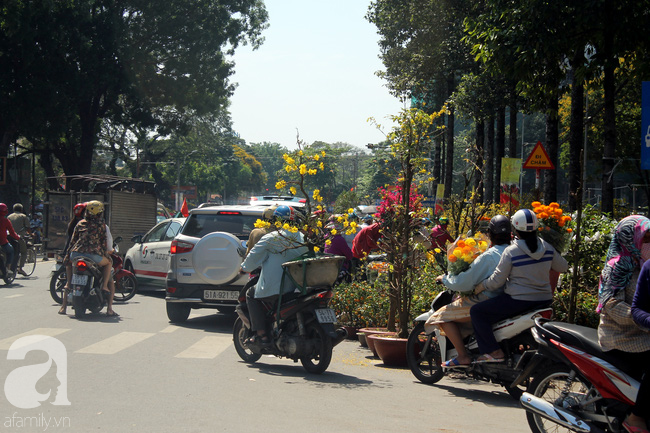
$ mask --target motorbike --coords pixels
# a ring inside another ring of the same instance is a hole
[[[112,274],[114,279],[115,287],[114,301],[127,301],[134,297],[137,292],[137,280],[132,272],[123,268],[123,259],[118,255],[119,251],[119,243],[123,238],[117,237],[114,241],[113,246],[114,252],[110,254],[113,264],[113,269]],[[61,257],[59,257],[56,264],[53,266],[50,281],[50,294],[54,301],[60,304],[62,303],[63,289],[67,281],[66,270]]]
[[[529,311],[517,316],[503,320],[493,325],[494,334],[505,354],[505,361],[498,363],[472,363],[468,368],[452,369],[456,372],[461,372],[472,378],[503,385],[508,393],[518,401],[524,390],[522,386],[512,384],[520,375],[522,367],[517,366],[521,359],[528,353],[528,358],[536,345],[530,331],[534,324],[535,319],[542,317],[550,318],[553,310],[549,307]],[[421,383],[434,384],[441,380],[449,369],[442,368],[441,364],[456,357],[458,353],[449,340],[441,334],[439,329],[427,335],[424,329],[424,325],[427,320],[435,311],[452,302],[454,293],[450,291],[443,291],[434,299],[428,312],[422,314],[414,319],[415,325],[408,338],[407,345],[407,363],[412,373]],[[464,340],[469,353],[474,356],[479,356],[478,344],[472,334]]]
[[[295,362],[299,361],[308,372],[316,374],[324,373],[331,361],[333,348],[347,337],[347,331],[343,328],[335,329],[336,316],[333,309],[327,308],[333,293],[331,286],[309,287],[305,292],[284,294],[275,303],[264,303],[267,310],[267,322],[271,327],[271,332],[267,333],[271,339],[271,344],[252,343],[247,340],[256,333],[251,329],[249,312],[246,303],[246,291],[256,281],[253,279],[240,291],[239,304],[236,308],[238,316],[234,324],[233,333],[234,346],[241,359],[248,363],[254,363],[266,354],[289,358]]]
[[[0,247],[0,272],[6,285],[12,284],[15,279],[15,271],[18,255],[14,252],[14,263],[7,265],[7,259],[5,251]],[[16,242],[11,239],[9,241],[12,245],[15,252],[20,251],[19,246]],[[10,268],[13,272],[11,274],[7,273]]]
[[[538,344],[537,350],[526,364],[521,376],[532,375],[533,379],[520,399],[521,406],[526,410],[527,420],[531,431],[537,433],[556,431],[560,428],[580,432],[625,432],[622,424],[627,414],[633,405],[639,388],[641,376],[641,372],[632,372],[625,359],[618,358],[602,350],[599,344],[596,329],[566,323],[537,319],[532,334]],[[522,380],[520,375],[516,382]]]

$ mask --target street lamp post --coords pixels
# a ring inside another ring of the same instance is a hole
[[[175,199],[175,209],[177,212],[180,211],[180,205],[181,207],[180,198],[181,195],[180,190],[180,177],[182,168],[184,165],[186,161],[187,157],[199,151],[195,149],[185,155],[184,156],[181,163],[178,165],[176,190]]]

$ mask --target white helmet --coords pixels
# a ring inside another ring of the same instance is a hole
[[[516,212],[511,218],[511,222],[514,228],[519,231],[526,232],[532,232],[537,230],[539,224],[536,215],[532,210],[526,209],[521,209]]]

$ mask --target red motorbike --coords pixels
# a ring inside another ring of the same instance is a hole
[[[532,333],[539,347],[526,364],[521,374],[515,383],[522,382],[532,375],[533,379],[519,400],[527,413],[527,420],[532,431],[536,433],[558,431],[558,426],[577,432],[625,432],[622,423],[637,397],[641,373],[632,371],[625,359],[615,357],[603,351],[598,343],[597,330],[573,324],[537,319]]]
[[[115,285],[114,301],[123,302],[127,301],[134,297],[137,292],[137,280],[134,274],[130,271],[123,268],[123,259],[118,255],[119,249],[118,244],[123,238],[117,237],[114,241],[114,252],[110,255],[113,262],[113,274]],[[62,304],[63,289],[67,281],[66,270],[61,260],[60,260],[53,266],[50,284],[50,293],[55,302]]]

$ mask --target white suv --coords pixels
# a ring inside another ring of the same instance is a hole
[[[170,268],[167,274],[166,307],[169,320],[176,323],[183,322],[188,319],[191,308],[215,308],[221,311],[232,311],[238,303],[239,292],[249,279],[248,274],[240,274],[239,270],[246,250],[246,243],[256,220],[262,217],[265,206],[215,206],[192,209],[180,232],[172,242]]]

